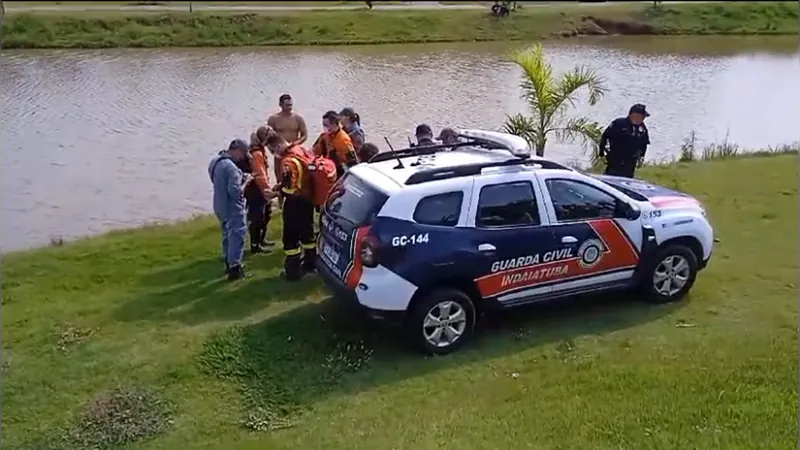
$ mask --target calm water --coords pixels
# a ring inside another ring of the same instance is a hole
[[[5,51],[0,72],[0,92],[2,96],[0,248],[4,251],[45,244],[54,236],[71,237],[150,222],[176,219],[208,211],[211,203],[206,168],[209,157],[235,137],[245,138],[277,108],[277,96],[287,91],[295,97],[296,110],[305,115],[312,134],[319,132],[319,118],[324,111],[353,105],[361,114],[369,140],[382,146],[384,135],[397,145],[403,145],[417,123],[426,122],[434,126],[500,127],[506,114],[525,111],[517,88],[520,72],[502,58],[509,47],[503,44],[327,48],[59,51]],[[579,107],[603,124],[626,112],[630,103],[644,102],[653,113],[648,123],[654,143],[648,155],[654,159],[675,156],[683,137],[694,128],[705,141],[721,140],[725,135],[743,146],[756,148],[797,141],[800,95],[797,39],[699,39],[567,40],[546,45],[556,69],[564,70],[577,63],[588,64],[606,77],[610,92],[596,108]],[[586,158],[579,147],[552,143],[548,155],[561,161]]]

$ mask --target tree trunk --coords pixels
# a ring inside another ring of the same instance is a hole
[[[541,139],[536,142],[535,149],[536,155],[540,157],[543,157],[544,155],[546,143],[546,139]]]

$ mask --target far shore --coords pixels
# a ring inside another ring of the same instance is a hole
[[[9,9],[2,23],[2,45],[4,49],[35,48],[92,48],[227,47],[250,46],[380,44],[455,42],[522,41],[585,36],[624,35],[648,36],[659,35],[797,35],[798,14],[797,5],[786,2],[747,2],[669,3],[654,7],[651,2],[623,3],[592,7],[566,3],[541,6],[528,6],[524,6],[506,18],[492,17],[488,8],[454,9],[377,9],[305,10],[238,11],[204,10],[190,12],[131,10],[96,10],[78,11],[64,10],[30,11]]]

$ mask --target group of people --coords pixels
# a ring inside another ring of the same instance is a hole
[[[272,204],[276,198],[281,207],[283,222],[282,241],[285,258],[282,276],[292,282],[315,270],[316,251],[314,225],[314,213],[325,201],[330,188],[348,168],[360,162],[367,162],[379,153],[379,147],[367,141],[360,117],[352,108],[326,112],[321,119],[323,130],[308,150],[304,144],[308,139],[308,129],[304,118],[293,110],[293,98],[288,93],[279,97],[279,111],[269,117],[266,123],[251,134],[249,143],[239,139],[233,140],[227,149],[214,157],[207,168],[214,190],[213,208],[222,228],[222,249],[225,261],[225,272],[231,281],[245,277],[243,259],[247,234],[250,238],[250,249],[253,254],[269,252],[275,243],[267,239],[267,230],[272,214]],[[644,105],[637,104],[630,108],[629,116],[614,120],[604,132],[600,144],[601,157],[607,161],[606,174],[633,177],[636,166],[641,163],[650,139],[643,121],[649,115]],[[457,131],[445,127],[436,138],[429,124],[420,124],[415,129],[416,146],[438,145],[434,139],[446,145],[459,143]],[[274,169],[275,184],[270,184],[269,175],[270,162]]]
[[[298,280],[305,274],[313,272],[316,253],[314,222],[314,212],[324,203],[328,190],[348,168],[362,161],[368,161],[380,151],[376,144],[368,143],[359,116],[353,108],[325,112],[321,119],[323,130],[308,150],[305,144],[308,139],[308,128],[304,118],[293,110],[293,99],[288,93],[279,97],[280,111],[269,117],[266,123],[251,134],[249,144],[241,139],[232,140],[227,150],[221,152],[212,159],[208,167],[208,173],[214,188],[213,208],[222,228],[222,249],[225,261],[225,272],[230,280],[237,280],[246,276],[243,263],[246,237],[249,233],[250,251],[255,254],[269,252],[275,243],[267,239],[267,230],[272,214],[272,204],[277,198],[283,220],[282,242],[285,258],[282,276],[291,281]],[[416,128],[417,145],[432,145],[434,136],[430,126],[422,124]],[[457,133],[451,129],[444,129],[438,138],[445,143],[458,141]],[[275,184],[269,184],[270,164],[274,169]]]

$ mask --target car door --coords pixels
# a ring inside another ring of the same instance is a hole
[[[551,291],[550,284],[560,276],[561,272],[553,251],[559,250],[548,224],[548,218],[542,206],[543,197],[532,172],[484,175],[474,181],[467,225],[471,230],[470,246],[475,250],[475,263],[470,264],[472,276],[483,299],[497,301],[503,306],[525,303],[547,295]]]
[[[568,270],[569,274],[552,286],[554,294],[566,295],[570,293],[614,288],[631,282],[638,262],[642,241],[641,219],[626,219],[620,214],[622,202],[629,202],[603,188],[603,183],[576,174],[562,174],[542,174],[539,179],[549,222],[555,240],[566,248],[571,255]]]

